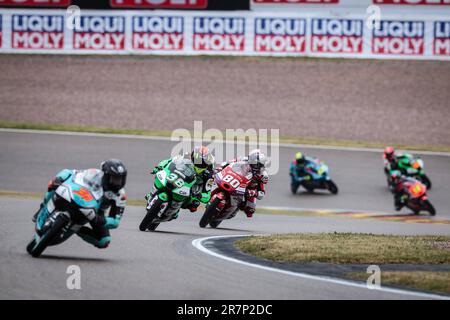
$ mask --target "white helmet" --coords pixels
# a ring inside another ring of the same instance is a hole
[[[248,161],[253,171],[259,171],[265,167],[267,163],[267,157],[258,149],[254,149],[249,153],[248,157]]]

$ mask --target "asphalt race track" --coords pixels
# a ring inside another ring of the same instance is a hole
[[[419,298],[418,296],[359,288],[330,282],[296,277],[258,269],[212,257],[194,248],[191,243],[195,239],[209,236],[281,233],[286,232],[365,232],[399,234],[435,234],[450,235],[450,227],[446,225],[392,222],[331,217],[295,217],[276,215],[258,215],[249,220],[242,215],[225,223],[217,230],[198,228],[200,215],[182,212],[178,221],[161,224],[155,233],[139,232],[137,227],[145,212],[144,208],[130,206],[119,229],[113,231],[113,240],[108,250],[99,250],[74,237],[62,245],[47,249],[41,259],[32,259],[24,249],[33,232],[31,217],[40,201],[0,197],[1,222],[0,227],[0,255],[2,263],[0,270],[0,299],[30,298],[105,299],[297,299]],[[0,189],[17,191],[44,192],[48,179],[63,168],[84,168],[97,166],[101,160],[112,157],[122,158],[129,169],[127,188],[131,199],[141,199],[150,187],[151,178],[148,173],[157,162],[168,155],[174,142],[161,140],[46,134],[0,132]],[[280,173],[271,177],[267,198],[258,204],[264,206],[366,210],[393,213],[393,200],[386,188],[380,154],[375,152],[301,148],[305,153],[317,156],[330,165],[332,177],[341,189],[338,196],[323,194],[310,195],[306,194],[291,195],[289,189],[288,165],[296,149],[283,146],[280,150]],[[436,219],[450,218],[448,207],[450,190],[450,157],[442,155],[424,155],[426,170],[434,183],[429,197],[438,211]],[[81,290],[68,290],[66,286],[66,270],[69,265],[78,265],[81,269]]]

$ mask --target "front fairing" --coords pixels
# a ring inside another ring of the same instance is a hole
[[[191,179],[189,175],[186,175],[173,163],[156,173],[156,176],[154,184],[154,190],[161,194],[167,194],[167,196],[160,195],[160,199],[164,201],[169,201],[170,198],[169,193],[174,201],[182,202],[191,195],[191,189],[195,182],[195,178]],[[188,182],[182,178],[186,177],[192,181]]]

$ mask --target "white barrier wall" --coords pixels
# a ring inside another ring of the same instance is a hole
[[[145,11],[95,11],[83,10],[80,19],[70,19],[75,29],[67,27],[66,10],[51,9],[47,10],[0,10],[0,53],[134,54],[213,55],[252,55],[375,58],[382,58],[450,60],[450,15],[427,15],[423,18],[395,14],[383,15],[379,29],[372,30],[367,27],[364,14],[347,14],[337,17],[333,14],[284,12],[273,13],[263,12]]]

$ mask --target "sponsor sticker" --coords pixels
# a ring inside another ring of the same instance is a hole
[[[159,16],[134,16],[132,19],[132,48],[138,50],[162,50],[167,51],[180,50],[184,49],[184,17],[166,16],[163,17]]]
[[[122,16],[81,16],[79,26],[73,31],[73,49],[78,50],[115,50],[117,51],[125,49],[125,18]]]
[[[424,21],[380,21],[380,29],[373,29],[372,50],[372,54],[395,55],[424,55]]]
[[[306,45],[306,19],[294,18],[255,18],[254,51],[258,52],[287,53],[304,53]]]
[[[363,43],[363,20],[345,19],[328,19],[312,18],[310,46],[311,52],[318,53],[342,53],[346,54],[353,53],[362,53]]]
[[[11,21],[11,47],[18,49],[43,49],[48,50],[59,49],[63,49],[64,45],[64,16],[60,15],[29,15],[13,14]]]
[[[193,49],[196,51],[221,51],[236,52],[243,51],[245,47],[245,18],[229,17],[194,17]]]

